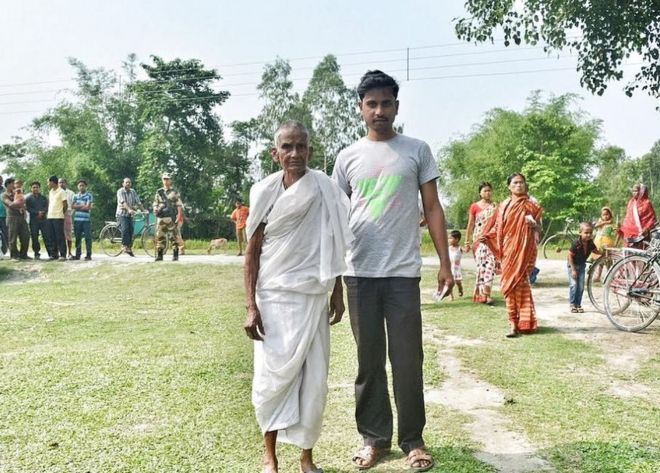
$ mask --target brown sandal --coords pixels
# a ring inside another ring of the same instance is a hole
[[[379,461],[390,453],[391,448],[380,448],[372,446],[365,446],[353,455],[352,461],[355,467],[360,470],[364,470],[369,469],[376,465]],[[364,463],[357,463],[359,459]]]
[[[434,465],[434,461],[431,455],[423,448],[418,448],[411,450],[408,454],[406,461],[408,465],[413,471],[418,472],[424,472],[430,470]],[[425,466],[420,465],[421,462],[425,462]]]

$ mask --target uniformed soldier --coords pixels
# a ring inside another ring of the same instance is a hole
[[[183,220],[183,205],[177,190],[172,187],[171,177],[167,172],[162,175],[163,188],[158,189],[154,200],[153,209],[157,218],[156,225],[156,245],[157,253],[154,261],[162,261],[166,245],[166,235],[171,233],[171,240],[173,248],[173,261],[177,261],[179,254],[179,245],[181,241],[181,237],[179,227],[177,223]]]

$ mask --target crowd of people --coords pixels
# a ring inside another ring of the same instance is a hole
[[[5,180],[0,174],[0,234],[2,257],[8,250],[11,259],[18,260],[41,259],[41,239],[45,245],[49,260],[81,260],[83,241],[85,245],[85,260],[92,260],[92,215],[94,199],[85,179],[80,179],[76,182],[78,193],[70,190],[66,179],[53,175],[48,178],[48,195],[42,194],[40,181],[30,182],[30,193],[25,195],[22,180],[10,177]],[[173,249],[173,260],[177,260],[183,244],[180,231],[184,219],[182,202],[169,174],[165,173],[161,176],[162,184],[154,198],[152,209],[156,217],[156,261],[162,261],[169,234]],[[116,218],[122,237],[122,251],[132,257],[134,218],[137,212],[148,214],[132,184],[131,178],[126,177],[117,192]],[[30,240],[34,257],[28,256]],[[73,245],[75,237],[75,250]]]
[[[90,214],[93,206],[93,197],[87,190],[87,183],[83,178],[77,181],[78,194],[70,190],[66,179],[54,175],[48,178],[48,197],[42,194],[40,181],[30,182],[30,193],[26,196],[23,189],[24,184],[22,180],[10,177],[5,180],[0,175],[0,197],[2,201],[0,220],[0,229],[2,241],[2,254],[9,250],[10,258],[17,260],[29,260],[33,258],[27,255],[31,240],[34,259],[41,259],[41,249],[40,236],[44,242],[49,260],[81,259],[82,240],[86,243],[86,260],[91,259],[92,245]],[[72,242],[74,234],[76,239],[74,255]]]
[[[313,152],[308,131],[300,121],[284,122],[276,131],[271,156],[282,169],[255,184],[250,191],[250,209],[239,201],[230,218],[235,222],[240,255],[245,248],[246,335],[254,341],[254,370],[252,400],[264,443],[263,473],[278,473],[276,442],[292,443],[301,449],[300,468],[303,473],[321,473],[311,454],[320,436],[328,391],[330,326],[343,320],[345,284],[350,323],[357,350],[357,371],[355,381],[355,422],[364,443],[350,459],[359,471],[374,467],[391,452],[395,418],[390,401],[386,360],[390,359],[399,445],[412,471],[428,471],[436,464],[422,437],[426,419],[424,398],[422,324],[420,301],[421,260],[419,235],[421,194],[422,225],[426,225],[438,257],[437,292],[440,298],[452,295],[454,284],[462,297],[461,253],[472,251],[477,266],[473,302],[493,305],[492,283],[499,272],[509,325],[508,338],[535,332],[538,326],[530,281],[535,267],[543,209],[529,193],[525,175],[515,172],[506,179],[510,196],[497,205],[492,199],[493,186],[487,181],[478,185],[479,200],[470,206],[466,242],[461,248],[461,233],[453,230],[448,237],[437,188],[438,168],[428,144],[396,132],[393,125],[399,106],[397,81],[381,71],[367,71],[358,85],[359,109],[369,132],[337,156],[332,177],[306,167]],[[40,257],[39,234],[44,238],[50,260],[81,257],[82,239],[86,240],[86,259],[92,258],[91,217],[94,202],[85,180],[77,180],[78,194],[68,190],[66,180],[50,176],[48,197],[41,195],[40,182],[32,182],[30,196],[23,195],[21,182],[9,177],[1,193],[7,226],[0,220],[3,241],[14,259],[26,259],[30,235],[36,259]],[[646,186],[636,184],[621,228],[614,226],[611,209],[604,207],[595,226],[597,245],[593,240],[594,225],[584,222],[568,257],[571,309],[580,313],[586,257],[611,243],[615,231],[619,231],[629,246],[642,246],[657,223]],[[152,205],[157,221],[157,262],[163,259],[166,233],[173,234],[173,259],[177,260],[182,242],[178,228],[183,221],[183,205],[169,174],[165,173]],[[117,191],[117,218],[124,252],[132,257],[133,219],[138,212],[147,212],[128,177]],[[72,255],[72,229],[75,236],[75,251]]]
[[[248,216],[245,279],[247,316],[243,328],[254,343],[254,373],[252,398],[257,420],[264,435],[263,473],[278,472],[276,442],[289,442],[301,448],[301,472],[319,472],[311,453],[320,435],[326,398],[329,361],[329,326],[340,321],[345,311],[343,293],[346,286],[350,323],[357,349],[357,372],[355,380],[355,421],[364,444],[350,459],[359,471],[374,467],[392,451],[394,417],[388,391],[386,360],[390,359],[399,445],[412,471],[427,471],[436,464],[423,439],[425,419],[422,364],[423,357],[419,283],[421,264],[418,228],[426,224],[440,261],[436,297],[453,297],[454,285],[463,296],[461,254],[472,251],[477,264],[473,302],[493,306],[492,287],[497,273],[509,323],[508,339],[537,332],[538,323],[530,279],[534,276],[544,208],[530,195],[526,177],[516,171],[505,180],[510,196],[497,205],[492,199],[492,185],[485,181],[478,186],[480,200],[470,207],[466,243],[461,247],[461,231],[447,232],[436,186],[438,171],[427,144],[396,132],[392,125],[398,110],[398,84],[382,71],[370,71],[362,78],[358,90],[360,111],[369,131],[366,136],[339,153],[331,178],[306,168],[312,152],[307,129],[299,122],[286,122],[277,130],[272,156],[282,169],[254,185],[250,195],[252,208]],[[572,310],[580,313],[585,259],[598,250],[592,239],[593,225],[583,223],[567,262]],[[637,186],[628,212],[636,225],[633,239],[624,224],[621,230],[631,245],[641,236],[646,240],[654,224],[644,186]],[[598,223],[600,243],[607,246],[612,228],[611,210],[605,208]],[[420,220],[419,193],[423,210]]]

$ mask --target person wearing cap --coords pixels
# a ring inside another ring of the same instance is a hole
[[[157,253],[154,261],[162,261],[164,252],[166,247],[166,235],[170,233],[173,249],[173,255],[172,260],[177,262],[179,254],[179,246],[181,242],[180,228],[178,224],[183,221],[183,205],[178,191],[172,187],[172,183],[171,176],[167,173],[162,173],[162,179],[163,187],[158,189],[153,203],[153,209],[157,218],[156,227],[156,247]]]

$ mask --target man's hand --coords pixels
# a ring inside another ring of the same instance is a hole
[[[265,331],[263,325],[262,320],[259,309],[255,306],[253,307],[248,307],[247,312],[246,320],[244,325],[244,329],[248,338],[257,341],[263,341],[263,336],[265,336]]]
[[[340,322],[342,318],[345,311],[345,307],[343,299],[343,290],[339,290],[335,289],[332,293],[330,299],[329,313],[330,325],[333,325]]]
[[[445,294],[449,294],[454,286],[454,280],[449,267],[441,267],[437,275],[438,283],[438,291],[443,291],[446,286],[448,289]]]

